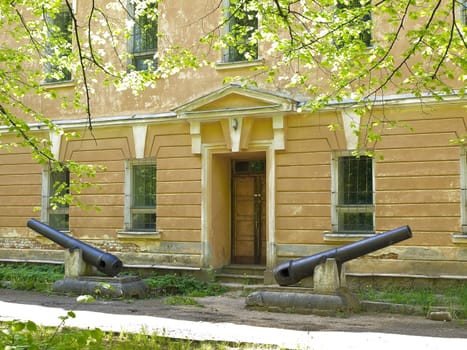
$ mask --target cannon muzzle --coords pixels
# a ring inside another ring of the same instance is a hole
[[[409,226],[404,226],[355,242],[336,248],[325,251],[306,257],[285,262],[275,267],[273,271],[274,276],[278,284],[282,286],[286,286],[294,284],[306,277],[312,276],[315,267],[331,258],[335,259],[337,264],[341,264],[348,261],[412,237],[412,233]]]
[[[40,234],[53,241],[64,248],[72,250],[79,249],[82,251],[82,256],[84,261],[96,267],[100,271],[109,276],[115,276],[119,274],[123,268],[123,264],[121,260],[112,254],[104,252],[90,245],[69,236],[35,219],[32,218],[27,221],[27,226]]]

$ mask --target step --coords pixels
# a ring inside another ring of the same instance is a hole
[[[257,284],[264,284],[264,273],[265,267],[256,265],[229,265],[222,268],[216,275],[216,280],[222,283],[237,283],[246,285]]]
[[[245,274],[239,274],[223,273],[219,273],[215,275],[218,282],[227,283],[235,283],[248,284],[246,285],[253,284],[263,284],[264,282],[264,276]]]
[[[259,265],[241,265],[233,264],[231,265],[227,265],[222,268],[219,272],[220,273],[231,274],[240,275],[244,274],[251,275],[264,276],[265,266]]]

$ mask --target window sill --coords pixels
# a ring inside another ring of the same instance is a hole
[[[324,235],[324,241],[329,242],[351,242],[358,241],[362,239],[375,236],[375,234],[373,233],[348,233],[344,232],[340,233],[330,232],[325,232]]]
[[[258,60],[246,61],[225,62],[217,62],[216,65],[216,70],[223,70],[236,69],[252,67],[263,65],[264,65],[264,59],[256,59]]]
[[[161,236],[161,235],[160,231],[149,232],[143,231],[121,231],[117,232],[117,237],[120,239],[133,239],[131,240],[138,239],[147,239],[160,240]]]
[[[453,233],[452,236],[452,243],[457,244],[467,244],[467,234],[459,233]]]
[[[46,89],[62,88],[69,87],[74,87],[75,85],[75,81],[73,80],[66,80],[68,81],[52,82],[41,82],[40,86]]]

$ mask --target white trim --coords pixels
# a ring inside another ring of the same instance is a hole
[[[149,124],[156,121],[163,122],[172,120],[176,118],[176,114],[172,112],[163,112],[165,113],[149,114],[144,114],[117,116],[112,116],[92,119],[92,127],[104,127],[124,125]],[[63,129],[70,129],[87,127],[89,123],[89,119],[85,118],[80,119],[64,120],[53,120],[52,123],[56,126]],[[49,130],[45,123],[30,123],[29,126],[31,130]],[[0,126],[0,132],[8,132],[9,128],[8,126]]]
[[[266,169],[267,187],[266,191],[267,207],[267,230],[266,235],[267,239],[266,256],[266,266],[268,270],[272,270],[277,263],[277,247],[275,238],[275,211],[276,205],[275,201],[276,185],[276,176],[275,172],[276,168],[275,157],[275,143],[268,145],[266,152]]]
[[[215,67],[215,69],[219,71],[233,69],[249,68],[254,67],[261,66],[265,64],[265,60],[263,58],[259,58],[258,59],[247,61],[224,62],[222,61],[216,62]]]
[[[207,267],[210,266],[211,258],[211,249],[209,239],[209,223],[208,221],[210,217],[209,213],[210,209],[208,206],[211,202],[208,195],[211,193],[211,180],[207,178],[212,170],[212,153],[217,149],[224,149],[224,145],[218,146],[211,146],[201,145],[202,151],[201,160],[202,164],[201,171],[201,234],[200,232],[201,240],[201,262],[203,267]]]
[[[53,155],[55,159],[59,159],[60,148],[61,144],[61,137],[62,135],[54,131],[50,131],[49,134],[49,138],[51,143],[51,147],[50,148]]]
[[[342,110],[341,115],[342,113],[342,120],[343,124],[347,150],[351,150],[358,149],[358,134],[355,132],[358,131],[360,127],[360,121],[361,117],[354,110],[346,108]]]
[[[216,90],[189,101],[173,109],[179,118],[197,118],[208,117],[212,115],[219,116],[219,113],[223,113],[220,117],[230,117],[234,114],[241,114],[245,116],[247,114],[256,114],[272,112],[284,112],[295,111],[297,106],[297,101],[289,97],[282,96],[277,93],[243,86],[239,84],[227,84]],[[216,109],[203,109],[203,107],[233,94],[251,99],[255,99],[262,102],[250,107],[239,107]]]
[[[467,97],[462,97],[459,95],[454,94],[450,95],[443,95],[441,101],[439,98],[435,98],[432,94],[425,93],[420,96],[416,96],[413,94],[399,94],[367,99],[362,103],[360,103],[355,100],[349,99],[345,99],[341,101],[337,101],[333,100],[323,107],[322,110],[335,110],[339,108],[357,108],[363,106],[364,103],[371,104],[375,107],[381,106],[402,107],[413,106],[418,108],[421,104],[434,106],[437,105],[456,104],[467,103]],[[299,107],[304,112],[309,111],[306,107],[307,101],[302,101]]]
[[[283,113],[278,115],[274,115],[272,118],[272,123],[274,142],[274,149],[277,150],[285,150],[285,128],[284,117]]]
[[[190,133],[192,144],[192,153],[195,154],[201,154],[201,147],[202,143],[201,132],[201,126],[200,121],[196,120],[191,120],[189,121],[190,127]]]
[[[144,124],[140,125],[133,125],[132,127],[134,143],[135,155],[137,159],[141,159],[144,158],[145,154],[146,137],[147,131],[147,124]]]
[[[237,117],[235,118],[229,118],[229,131],[231,148],[232,152],[238,152],[240,149],[240,143],[242,134],[243,118],[241,117]]]
[[[131,214],[130,210],[131,206],[131,160],[125,160],[124,163],[124,230],[127,230],[131,225],[131,218],[130,220]]]
[[[41,213],[40,217],[41,221],[47,224],[48,224],[49,201],[50,185],[50,168],[48,165],[44,165],[42,169],[42,175],[41,198]]]

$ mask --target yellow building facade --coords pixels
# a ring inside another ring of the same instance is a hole
[[[307,111],[305,98],[281,88],[260,83],[256,88],[223,83],[226,77],[247,74],[255,64],[269,64],[260,42],[257,61],[221,62],[216,66],[187,71],[158,82],[138,96],[97,83],[91,101],[93,131],[87,129],[87,120],[81,112],[60,109],[58,101],[32,96],[30,102],[66,130],[81,134],[80,138],[65,140],[38,124],[31,124],[34,133],[51,141],[54,154],[60,159],[104,166],[92,180],[97,186],[84,191],[79,197],[82,202],[99,210],[71,206],[67,209],[65,230],[75,237],[118,256],[127,267],[174,270],[217,270],[232,264],[258,265],[265,268],[265,283],[274,283],[271,271],[281,261],[305,256],[405,225],[412,227],[413,238],[347,263],[347,273],[356,276],[390,276],[467,278],[467,161],[465,148],[450,141],[466,134],[466,100],[450,95],[441,102],[433,98],[391,94],[373,105],[373,115],[384,121],[378,130],[383,138],[370,146],[374,157],[352,155],[365,135],[353,133],[355,125],[364,125],[368,121],[355,112],[351,103],[333,103],[318,111]],[[34,217],[50,224],[55,212],[48,205],[51,187],[51,170],[34,162],[26,148],[0,151],[0,261],[63,262],[63,249],[25,227],[28,218]],[[159,26],[182,45],[191,43],[202,34],[199,27],[175,25],[191,18],[204,18],[206,25],[215,26],[221,15],[220,9],[203,17],[207,9],[180,0],[161,3]],[[73,80],[46,85],[61,95],[71,96],[76,86]],[[85,10],[87,1],[76,1],[76,11]],[[4,130],[0,136],[5,140],[15,137]],[[206,7],[215,7],[218,1],[206,1]],[[141,178],[145,185],[138,188]]]

